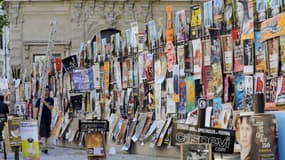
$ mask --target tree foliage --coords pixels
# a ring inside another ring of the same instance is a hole
[[[1,13],[0,18],[0,36],[2,37],[3,32],[2,34],[2,28],[6,25],[8,25],[8,22],[7,15],[5,14],[2,15]],[[4,4],[5,6],[4,1],[4,0],[0,0],[0,9],[4,10]]]

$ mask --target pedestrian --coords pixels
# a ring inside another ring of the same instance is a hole
[[[4,96],[2,95],[0,95],[0,113],[1,117],[2,115],[5,117],[5,121],[7,121],[7,116],[9,112],[9,110],[8,105],[4,103]]]
[[[46,85],[45,92],[45,93],[43,97],[38,99],[35,105],[36,108],[38,108],[38,110],[36,118],[38,119],[40,109],[40,105],[42,108],[43,106],[40,119],[39,134],[42,144],[42,152],[47,154],[48,152],[47,141],[50,136],[51,128],[51,119],[52,117],[51,112],[54,106],[54,99],[49,95],[50,91],[49,87],[47,86]],[[42,107],[41,105],[42,103]]]

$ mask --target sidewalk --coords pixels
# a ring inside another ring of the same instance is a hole
[[[69,148],[57,147],[53,147],[55,148],[50,149],[48,154],[41,153],[41,160],[87,160],[86,153],[86,151],[84,150],[75,149]],[[116,154],[114,155],[110,155],[105,159],[110,160],[134,160],[132,159],[139,160],[174,160],[173,158],[155,157],[144,156],[140,155],[130,154]],[[8,153],[7,156],[7,160],[14,160],[14,153]],[[4,155],[5,154],[1,153],[0,158],[0,160],[2,160],[4,159]],[[23,159],[21,153],[20,154],[19,152],[20,156],[19,160],[21,160]]]

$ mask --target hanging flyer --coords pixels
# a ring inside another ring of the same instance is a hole
[[[243,49],[244,57],[244,64],[243,73],[246,74],[253,74],[254,70],[253,63],[254,65],[254,59],[253,44],[253,40],[249,39],[245,39],[244,41],[243,39],[243,47],[244,51]]]
[[[184,45],[179,45],[177,48],[178,51],[177,52],[179,68],[179,75],[183,77],[184,75],[185,77],[185,71],[184,73],[185,69],[185,60],[184,49]]]
[[[201,43],[200,39],[195,39],[197,40],[192,40],[193,51],[194,67],[194,79],[201,79],[202,75],[201,76],[202,68],[202,54]]]
[[[245,83],[244,85],[245,77],[241,74],[240,73],[235,75],[235,103],[234,101],[235,106],[235,110],[239,110],[243,109],[243,103],[245,92],[244,87],[245,89]]]
[[[214,3],[213,8],[214,12],[213,13],[214,19],[214,23],[216,27],[216,28],[221,29],[222,26],[221,25],[223,19],[223,15],[224,1],[222,0],[214,0],[213,3]]]
[[[253,80],[253,76],[245,76],[244,79],[244,86],[245,84],[244,91],[245,89],[244,94],[244,99],[243,101],[244,111],[249,112],[250,112],[254,111],[253,100],[253,96],[254,90],[253,86],[254,82]]]
[[[225,4],[224,15],[224,20],[226,28],[226,31],[229,32],[232,30],[233,26],[233,19],[234,15],[233,10],[233,1],[231,0],[225,0]]]
[[[267,50],[269,65],[269,74],[271,77],[275,77],[278,76],[279,57],[279,37],[274,38],[269,40],[267,40]]]
[[[237,10],[236,10],[238,21],[238,25],[240,28],[242,37],[243,37],[247,39],[253,39],[254,37],[254,25],[253,8],[253,0],[244,1],[242,0],[238,0],[237,3]]]
[[[256,65],[255,67],[256,71],[265,71],[266,69],[266,43],[264,42],[260,42],[260,32],[255,32],[255,65]]]
[[[265,20],[267,16],[266,11],[267,13],[267,1],[263,0],[256,0],[256,8],[258,16],[258,22],[261,22]]]
[[[189,33],[187,24],[186,23],[186,18],[185,11],[183,10],[176,12],[175,23],[175,28],[176,38],[177,42],[181,42],[189,40],[188,39]]]
[[[186,82],[186,96],[187,94],[186,99],[186,111],[187,113],[192,111],[195,107],[195,81],[193,77],[194,76],[188,76],[188,78],[187,76],[185,80]]]
[[[232,73],[233,69],[233,47],[231,35],[224,35],[226,36],[221,36],[222,45],[223,49],[223,63],[224,61],[223,66],[224,64],[223,69],[223,73]]]
[[[209,29],[211,40],[211,59],[210,57],[211,64],[216,63],[221,63],[221,46],[220,35],[220,31],[216,29],[211,29],[211,30]]]
[[[191,31],[190,36],[193,38],[197,38],[200,34],[201,27],[202,23],[202,9],[200,5],[195,5],[190,7],[191,19]]]
[[[265,76],[263,72],[259,72],[255,73],[255,80],[254,85],[255,89],[254,93],[264,93],[265,87]]]
[[[211,64],[210,60],[211,56],[211,41],[209,40],[204,40],[202,41],[201,42],[202,49],[203,65],[206,66],[210,66]]]
[[[206,29],[206,32],[211,26],[212,28],[213,22],[213,7],[212,3],[213,5],[212,1],[207,1],[209,2],[204,2],[203,5],[203,24]]]

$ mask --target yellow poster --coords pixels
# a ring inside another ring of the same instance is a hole
[[[285,12],[281,14],[280,14],[261,23],[261,32],[260,41],[262,42],[269,39],[280,36],[285,34]]]
[[[40,160],[40,150],[39,145],[38,128],[37,121],[33,120],[34,121],[21,121],[20,124],[20,133],[21,137],[22,147],[23,160]]]
[[[105,61],[104,64],[104,75],[105,89],[105,94],[109,95],[108,94],[109,90],[109,83],[110,79],[109,81],[110,75],[109,77],[110,70],[110,66],[109,61]]]
[[[64,120],[64,117],[63,112],[59,112],[57,116],[57,120],[55,125],[54,128],[53,128],[51,133],[52,137],[58,137],[60,129],[61,129],[61,126]]]

